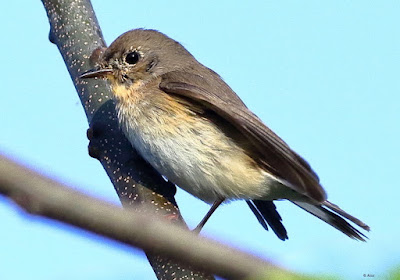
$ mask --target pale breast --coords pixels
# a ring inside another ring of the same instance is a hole
[[[156,94],[140,95],[130,98],[128,102],[118,102],[118,115],[124,131],[131,143],[144,158],[160,173],[165,176],[171,181],[195,196],[207,202],[212,202],[221,197],[229,199],[246,198],[260,198],[265,196],[268,191],[265,174],[239,144],[226,134],[226,129],[220,129],[220,124],[187,108],[162,91],[158,91]]]

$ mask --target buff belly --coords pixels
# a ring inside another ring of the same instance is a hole
[[[242,147],[223,131],[215,122],[192,111],[165,94],[161,94],[151,99],[131,100],[131,102],[118,103],[118,116],[124,132],[135,149],[161,174],[165,176],[172,182],[188,192],[206,202],[211,203],[219,198],[232,199],[265,199],[269,200],[283,198],[282,187],[286,189],[271,176],[259,167],[251,157],[244,151]]]

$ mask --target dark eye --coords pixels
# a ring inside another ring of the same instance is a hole
[[[136,64],[138,62],[139,58],[140,57],[138,52],[137,51],[133,51],[133,52],[128,53],[125,58],[125,61],[129,64]]]

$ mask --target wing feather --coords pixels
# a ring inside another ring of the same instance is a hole
[[[168,94],[182,96],[213,111],[236,127],[256,148],[259,154],[257,160],[265,170],[282,180],[288,183],[288,186],[319,203],[326,201],[326,194],[319,182],[318,177],[307,162],[297,154],[278,136],[271,130],[254,114],[248,109],[240,99],[219,76],[211,73],[203,73],[203,75],[197,75],[189,72],[175,71],[162,76],[160,88]]]

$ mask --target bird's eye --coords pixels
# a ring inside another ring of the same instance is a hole
[[[140,55],[139,54],[137,51],[133,51],[133,52],[128,53],[125,58],[125,61],[129,64],[136,64],[139,60]]]

